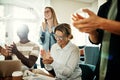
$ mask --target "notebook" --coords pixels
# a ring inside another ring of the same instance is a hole
[[[9,77],[13,75],[11,74],[15,71],[21,71],[21,61],[19,60],[4,60],[0,61],[0,77]]]

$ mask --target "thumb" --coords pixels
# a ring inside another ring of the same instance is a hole
[[[40,52],[41,56],[44,56],[46,54],[45,50],[41,50]]]
[[[16,45],[14,41],[13,44],[14,45]]]

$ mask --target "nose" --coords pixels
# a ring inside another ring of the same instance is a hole
[[[55,40],[60,41],[60,38],[58,37],[55,38],[57,39]]]

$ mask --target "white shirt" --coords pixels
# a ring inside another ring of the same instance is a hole
[[[82,72],[79,66],[80,55],[79,52],[79,48],[75,45],[70,42],[63,48],[61,48],[57,43],[52,46],[51,51],[51,56],[53,57],[54,61],[51,65],[45,65],[46,69],[51,70],[53,68],[56,74],[56,77],[61,78],[63,80],[81,80],[81,76]]]

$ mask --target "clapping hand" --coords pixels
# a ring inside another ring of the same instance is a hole
[[[51,56],[49,50],[47,53],[45,50],[41,50],[41,56],[43,60],[41,61],[45,64],[51,64],[53,62],[53,58]]]
[[[88,9],[83,9],[84,12],[88,13],[89,17],[87,18],[82,17],[82,16],[77,13],[76,12],[76,16],[75,14],[72,15],[72,19],[73,23],[72,21],[74,27],[78,29],[78,30],[82,32],[89,33],[93,32],[95,30],[100,27],[99,22],[100,24],[101,18],[99,17],[94,13]]]
[[[18,50],[15,43],[13,42],[14,43],[9,46],[7,46],[7,49],[9,53],[17,54]]]
[[[4,56],[9,56],[9,54],[7,50],[8,49],[6,49],[1,46],[0,47],[0,53]],[[6,48],[6,45],[5,46]]]

